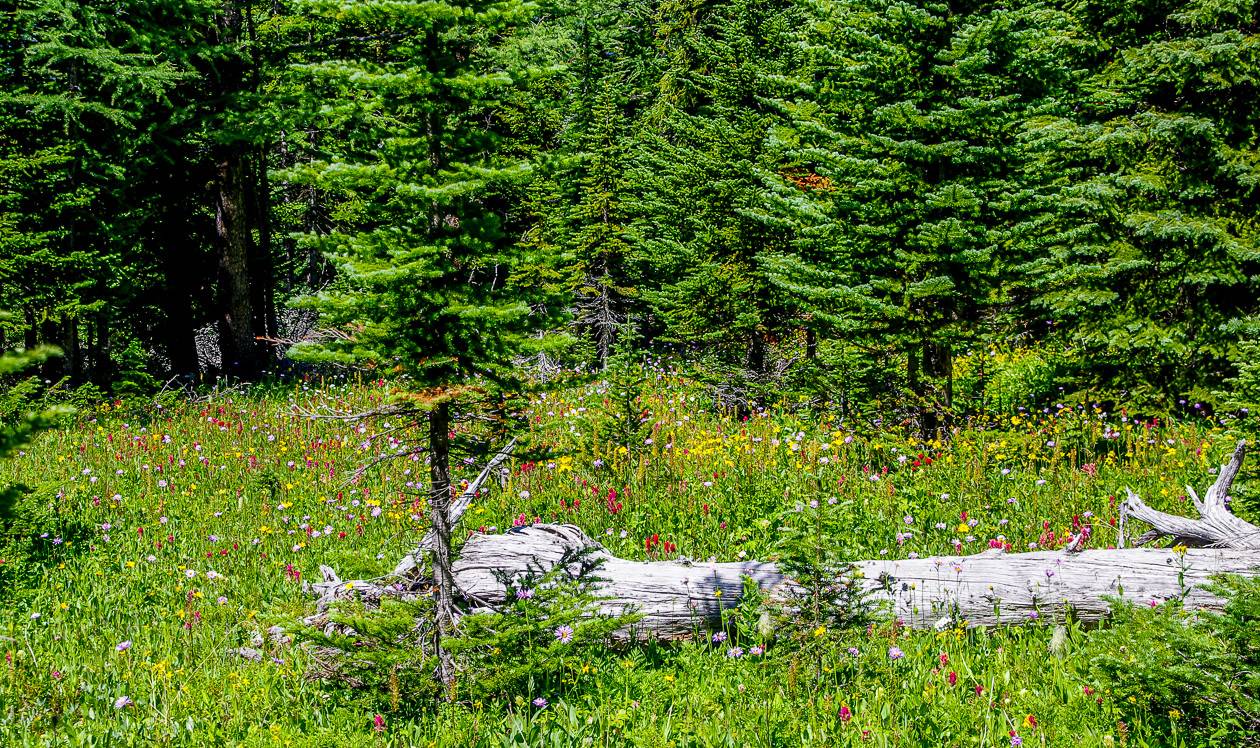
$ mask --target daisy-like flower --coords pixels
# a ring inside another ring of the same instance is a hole
[[[565,625],[561,625],[554,630],[555,637],[560,643],[567,644],[572,642],[574,635],[572,627]]]

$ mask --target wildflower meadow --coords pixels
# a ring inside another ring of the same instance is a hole
[[[460,672],[454,700],[410,699],[401,688],[369,689],[331,679],[293,634],[313,602],[304,585],[325,565],[365,579],[385,575],[427,529],[422,461],[387,420],[358,421],[319,416],[363,409],[387,396],[387,383],[313,377],[298,383],[154,402],[105,402],[79,412],[73,425],[43,434],[3,465],[4,480],[27,484],[49,530],[0,561],[7,596],[0,623],[5,662],[0,689],[0,734],[12,745],[454,745],[940,745],[944,746],[1179,745],[1184,717],[1154,690],[1121,691],[1095,667],[1110,626],[1088,631],[1069,619],[1001,629],[909,631],[886,619],[858,625],[767,632],[755,643],[734,629],[686,642],[581,646],[571,625],[542,626],[547,637],[529,644],[553,663],[512,691],[477,696],[477,669]],[[1064,403],[960,424],[951,440],[922,440],[913,429],[856,414],[817,417],[780,402],[738,416],[675,370],[650,369],[635,393],[634,444],[606,438],[619,423],[617,384],[597,378],[560,382],[530,397],[525,446],[475,500],[456,534],[499,533],[537,522],[573,523],[623,559],[774,559],[786,526],[810,514],[827,517],[827,543],[845,558],[914,557],[1057,548],[1087,527],[1091,547],[1114,546],[1118,536],[1117,498],[1129,486],[1162,510],[1185,513],[1185,484],[1201,484],[1228,451],[1237,426],[1187,408],[1181,419],[1147,418]],[[1185,615],[1155,600],[1132,621]],[[468,481],[481,467],[472,457],[455,465],[455,481]],[[493,656],[529,659],[524,649]]]

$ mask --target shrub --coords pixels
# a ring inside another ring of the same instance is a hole
[[[1181,735],[1189,745],[1260,745],[1260,580],[1229,576],[1211,589],[1228,600],[1223,613],[1191,613],[1179,605],[1169,604],[1148,608],[1117,605],[1115,625],[1089,638],[1085,659],[1088,673],[1131,722],[1146,713],[1159,734]]]

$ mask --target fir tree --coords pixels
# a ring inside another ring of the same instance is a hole
[[[406,413],[423,413],[423,442],[430,466],[429,509],[436,538],[433,566],[438,592],[438,638],[452,635],[454,610],[448,506],[451,494],[450,457],[456,421],[479,403],[496,405],[518,380],[516,357],[541,345],[534,333],[555,324],[558,312],[540,287],[517,271],[534,259],[517,239],[521,218],[501,196],[509,186],[529,177],[530,164],[497,157],[493,105],[514,79],[509,71],[487,67],[488,49],[525,18],[529,6],[510,0],[503,2],[357,2],[308,5],[337,24],[326,44],[328,59],[306,64],[308,127],[319,129],[318,158],[284,172],[283,179],[315,186],[333,199],[336,222],[329,233],[304,236],[303,242],[328,254],[342,274],[336,290],[310,299],[334,335],[296,347],[292,355],[315,361],[354,363],[405,376],[399,406]],[[454,676],[444,655],[441,678],[448,682]]]
[[[1260,251],[1257,241],[1256,138],[1257,7],[1227,3],[1136,2],[1117,12],[1115,6],[1089,1],[1076,10],[1085,32],[1106,41],[1089,63],[1089,73],[1064,94],[1073,104],[1068,111],[1030,123],[1025,141],[1047,186],[1032,218],[1039,227],[1038,253],[1024,267],[1035,293],[1034,304],[1052,324],[1052,337],[1074,348],[1080,365],[1075,385],[1153,406],[1163,405],[1201,383],[1218,382],[1229,373],[1236,339],[1229,322],[1255,314]]]
[[[650,278],[642,293],[656,323],[645,332],[685,346],[708,358],[708,369],[718,378],[746,373],[756,382],[768,375],[772,347],[784,330],[783,302],[760,269],[758,258],[785,240],[776,227],[764,224],[758,213],[767,134],[778,116],[767,101],[792,60],[791,31],[797,17],[793,3],[755,3],[739,0],[725,3],[663,2],[658,7],[659,45],[667,64],[635,153],[632,243],[636,258]]]

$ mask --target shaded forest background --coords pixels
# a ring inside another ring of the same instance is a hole
[[[530,352],[532,365],[604,367],[611,357],[645,352],[678,354],[740,405],[786,393],[858,407],[879,400],[910,405],[929,428],[962,411],[1077,398],[1121,402],[1153,412],[1194,405],[1232,410],[1260,405],[1260,297],[1257,3],[1244,0],[1010,0],[1006,2],[905,2],[885,0],[561,0],[458,3],[207,0],[20,0],[6,11],[0,45],[0,301],[5,347],[58,346],[65,355],[42,362],[41,379],[118,393],[151,390],[171,378],[254,378],[289,367],[290,346],[318,361],[406,360],[405,370],[444,365],[428,346],[370,345],[372,316],[426,322],[432,297],[464,325],[444,338],[454,351],[481,344],[478,331],[506,323],[553,341]],[[389,298],[354,293],[361,283],[396,283]],[[494,360],[496,336],[472,358]],[[435,253],[447,259],[445,272],[430,273]]]

